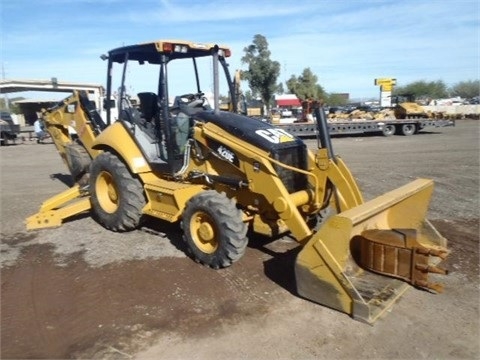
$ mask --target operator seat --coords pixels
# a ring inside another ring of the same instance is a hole
[[[162,140],[162,129],[160,119],[160,108],[157,95],[152,92],[142,92],[137,94],[140,101],[139,110],[142,122],[142,128],[141,130],[153,140],[151,144],[155,146],[155,150],[150,146],[150,154],[156,153],[155,157],[149,155],[149,161],[150,165],[155,167],[160,171],[165,171],[166,165],[168,168],[167,157],[167,151],[164,143]],[[146,150],[149,146],[145,144],[143,149]]]
[[[158,103],[158,99],[156,94],[152,92],[142,92],[137,94],[140,101],[140,111],[143,125],[145,129],[144,129],[151,137],[156,138],[160,138],[160,134],[161,134],[158,122],[157,120],[160,114],[159,113],[160,109]]]
[[[143,92],[137,94],[140,101],[140,109],[142,116],[147,122],[151,122],[159,112],[159,108],[158,104],[157,95],[151,92]]]

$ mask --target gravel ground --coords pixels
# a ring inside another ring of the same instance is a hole
[[[88,216],[80,216],[59,228],[26,232],[24,219],[37,211],[42,201],[68,187],[70,179],[52,144],[24,144],[0,148],[1,194],[1,358],[204,359],[228,358],[349,359],[367,358],[384,359],[479,358],[479,179],[479,121],[457,121],[457,127],[430,130],[411,137],[356,136],[336,137],[332,140],[335,152],[341,155],[356,178],[366,201],[419,177],[432,178],[436,185],[428,217],[449,242],[452,253],[446,264],[451,273],[442,279],[446,287],[444,295],[436,295],[417,290],[409,290],[385,317],[372,326],[356,322],[346,315],[299,298],[294,289],[292,241],[287,238],[268,243],[253,237],[244,257],[231,268],[216,271],[205,268],[185,257],[179,226],[150,221],[143,230],[120,234],[105,230]],[[316,141],[307,140],[309,147],[314,148]]]

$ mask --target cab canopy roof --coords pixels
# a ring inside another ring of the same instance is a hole
[[[146,62],[157,64],[161,64],[161,55],[167,55],[169,60],[186,58],[190,58],[207,56],[211,56],[214,49],[219,48],[219,56],[229,57],[231,52],[228,47],[210,43],[198,43],[180,40],[160,40],[154,42],[144,43],[136,45],[132,45],[114,49],[109,52],[109,58],[112,62],[121,63],[125,62],[127,52],[128,54],[128,60],[135,60],[141,63]]]

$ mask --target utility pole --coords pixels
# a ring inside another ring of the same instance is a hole
[[[10,111],[8,95],[5,92],[4,97],[4,99],[5,107],[8,112]],[[4,64],[2,61],[2,80],[5,80],[5,71]]]

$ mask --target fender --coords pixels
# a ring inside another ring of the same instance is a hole
[[[145,158],[145,157],[124,125],[119,121],[117,121],[99,134],[95,139],[92,145],[92,148],[100,150],[106,150],[111,149],[116,152],[134,174],[144,173],[153,171]]]

